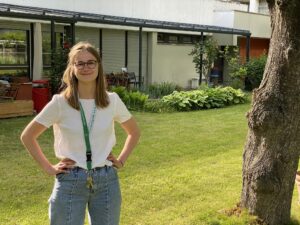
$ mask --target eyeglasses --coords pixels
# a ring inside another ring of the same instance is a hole
[[[80,61],[75,63],[74,64],[76,68],[80,70],[84,69],[85,65],[86,65],[88,69],[95,69],[97,64],[97,61],[93,60],[88,60],[90,61],[84,62]]]

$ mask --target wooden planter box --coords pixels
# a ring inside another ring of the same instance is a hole
[[[0,118],[6,118],[13,117],[24,116],[33,115],[33,101],[31,100],[16,100],[12,101],[6,101],[0,102]]]

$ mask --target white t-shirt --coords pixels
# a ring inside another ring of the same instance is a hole
[[[87,169],[86,160],[86,148],[80,111],[73,108],[69,105],[63,95],[54,95],[52,99],[34,119],[37,122],[49,128],[53,124],[54,136],[54,148],[56,157],[60,159],[65,158],[69,158],[75,161],[77,166]],[[114,126],[114,121],[122,123],[130,119],[131,115],[124,104],[116,93],[108,93],[110,104],[105,108],[97,108],[95,113],[94,122],[90,136],[90,140],[92,155],[92,168],[101,167],[105,165],[113,165],[107,158],[116,142]],[[94,99],[80,99],[80,101],[84,110],[86,119],[88,125],[91,118],[94,106]]]

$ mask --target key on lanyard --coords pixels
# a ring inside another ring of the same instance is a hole
[[[86,183],[87,188],[92,189],[93,189],[93,180],[91,175],[89,174],[87,178],[87,185]]]

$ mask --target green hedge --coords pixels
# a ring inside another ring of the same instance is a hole
[[[179,92],[175,91],[171,94],[162,98],[162,101],[166,103],[170,106],[178,111],[186,111],[203,109],[218,108],[225,107],[223,106],[242,103],[246,102],[246,95],[240,90],[233,89],[232,87],[226,87],[222,88],[218,87],[216,88],[210,88],[203,90],[185,91]]]
[[[161,99],[148,99],[148,95],[145,94],[138,91],[129,91],[124,87],[121,86],[117,87],[113,87],[111,91],[115,92],[119,95],[122,100],[130,110],[134,110],[161,113],[165,112],[184,111],[198,110],[202,109],[219,108],[223,107],[227,105],[238,104],[246,102],[247,96],[240,90],[233,89],[232,87],[228,87],[206,88],[201,90],[185,91],[177,92],[179,91],[174,91],[172,94],[165,96]]]
[[[143,110],[146,100],[147,102],[148,97],[149,96],[145,94],[138,91],[128,91],[125,87],[121,86],[117,86],[119,87],[112,87],[111,91],[116,92],[125,104],[130,110]]]
[[[144,91],[148,94],[151,99],[157,99],[162,98],[162,97],[170,94],[177,90],[178,91],[183,89],[174,83],[170,82],[163,82],[161,83],[154,83],[149,85]]]
[[[148,112],[159,113],[167,113],[176,111],[176,109],[167,103],[162,101],[162,99],[148,99],[145,103],[144,107],[144,111]]]

